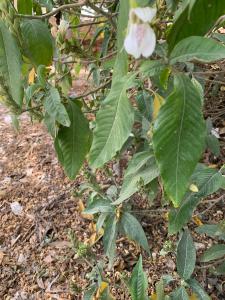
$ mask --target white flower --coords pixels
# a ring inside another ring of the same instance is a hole
[[[154,32],[152,28],[150,27],[149,22],[155,17],[156,13],[156,9],[145,7],[146,8],[137,7],[130,10],[129,18],[128,33],[125,39],[124,44],[125,49],[129,54],[133,55],[137,60],[141,55],[145,57],[149,57],[153,52],[155,48],[156,44],[156,37]]]

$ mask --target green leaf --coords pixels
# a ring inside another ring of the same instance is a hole
[[[142,262],[142,257],[141,255],[132,273],[131,280],[130,278],[129,284],[131,296],[132,300],[146,300],[148,296],[147,293],[148,284],[147,277],[143,269]]]
[[[208,262],[212,260],[218,259],[224,256],[225,256],[225,244],[217,244],[212,246],[204,252],[200,260],[202,261],[200,262]]]
[[[203,289],[199,283],[198,282],[198,281],[192,278],[187,281],[187,282],[193,291],[198,297],[199,300],[211,300],[211,299]]]
[[[113,208],[111,204],[111,201],[107,199],[100,198],[96,198],[86,207],[88,208],[84,209],[83,213],[88,214],[105,213],[113,212]]]
[[[33,1],[31,0],[18,0],[17,3],[18,13],[23,14],[32,15],[32,13]]]
[[[71,123],[70,127],[60,127],[57,138],[58,140],[59,147],[63,156],[62,162],[66,173],[70,179],[74,179],[82,165],[89,150],[90,144],[90,132],[88,122],[82,113],[79,105],[73,102],[69,102],[67,109],[67,112],[69,116]]]
[[[114,205],[117,205],[121,203],[125,200],[132,196],[134,193],[138,191],[139,187],[138,188],[138,183],[142,180],[144,185],[148,184],[150,182],[157,177],[158,177],[159,173],[155,158],[152,152],[150,151],[142,151],[144,152],[136,153],[130,162],[124,176],[124,180],[120,193],[119,197],[114,203]]]
[[[194,210],[201,200],[202,198],[207,196],[215,192],[219,189],[223,187],[225,179],[220,172],[214,169],[205,167],[206,166],[198,165],[191,179],[191,183],[196,184],[200,192],[196,193],[189,193],[178,209],[172,209],[169,214],[169,234],[174,234],[178,232],[190,219]]]
[[[213,62],[219,60],[224,59],[225,57],[225,47],[221,43],[217,42],[214,40],[209,38],[197,36],[192,36],[187,38],[180,41],[175,47],[172,52],[170,56],[170,64],[174,64],[178,62],[186,62],[190,61],[195,60],[205,63]]]
[[[217,238],[225,240],[225,227],[222,221],[221,223],[217,224],[205,224],[200,226],[195,229],[196,232],[200,234],[206,234],[211,237],[217,237]]]
[[[224,262],[216,267],[213,271],[214,274],[218,276],[225,275],[225,260]]]
[[[180,288],[176,289],[174,293],[172,293],[172,300],[189,300],[189,297],[184,287],[178,287]]]
[[[171,51],[178,42],[187,37],[192,36],[204,36],[214,25],[217,20],[221,16],[225,13],[225,2],[218,0],[195,0],[193,1],[188,3],[188,4],[183,11],[179,16],[172,27],[170,31],[167,39],[169,46],[169,51]]]
[[[47,25],[43,22],[39,20],[24,20],[21,25],[21,29],[23,38],[24,45],[24,51],[27,56],[36,67],[40,65],[50,65],[52,61],[53,53],[53,40]]]
[[[165,68],[165,64],[160,60],[153,61],[149,60],[147,60],[142,63],[140,67],[140,72],[144,74],[142,75],[145,77],[152,77],[156,75],[161,73],[161,71]]]
[[[179,206],[187,189],[190,178],[195,168],[204,147],[205,133],[205,123],[202,114],[202,105],[200,95],[190,79],[185,75],[176,75],[174,83],[174,91],[168,98],[160,110],[154,127],[153,142],[156,157],[166,192],[169,196],[175,206]]]
[[[125,77],[124,78],[120,78],[114,83],[109,94],[102,105],[102,106],[97,114],[96,121],[96,127],[94,131],[94,136],[89,160],[92,168],[96,168],[100,167],[115,156],[116,152],[119,151],[128,138],[131,132],[134,119],[134,115],[132,107],[127,96],[126,91],[130,83],[133,79],[133,77],[129,78]]]
[[[185,279],[185,280],[189,279],[193,272],[195,267],[196,257],[196,251],[194,243],[192,237],[189,232],[188,230],[185,230],[182,235],[182,237],[180,241],[179,242],[177,250],[177,271],[181,278]]]
[[[128,212],[123,212],[122,215],[120,222],[121,227],[124,233],[132,240],[133,240],[143,247],[149,254],[150,252],[150,251],[147,239],[144,231],[141,225],[137,219],[132,215]]]
[[[219,156],[220,154],[220,143],[217,137],[212,134],[208,134],[206,137],[206,143],[207,147],[215,156]]]
[[[97,284],[92,284],[94,285],[91,285],[87,291],[85,291],[84,295],[83,300],[92,300],[94,296],[97,291],[98,287],[97,288]]]
[[[163,278],[162,277],[158,283],[157,281],[156,288],[157,300],[165,300],[165,296],[164,289],[165,287]]]
[[[129,1],[120,1],[119,12],[118,22],[117,27],[117,53],[116,60],[114,65],[113,78],[113,83],[118,80],[116,78],[121,77],[127,74],[128,70],[128,56],[124,48],[124,40],[126,35],[126,31],[129,13],[129,9],[130,5],[129,6]]]
[[[4,23],[0,20],[0,75],[4,80],[8,88],[13,100],[21,107],[23,99],[23,92],[21,82],[22,84],[21,69],[21,63],[22,59],[18,45],[15,39],[10,32]]]
[[[69,127],[71,123],[67,112],[64,106],[61,102],[60,95],[57,89],[51,86],[47,94],[47,95],[44,100],[44,107],[47,112],[51,118],[58,122],[64,126]]]
[[[105,255],[109,258],[109,265],[110,269],[112,267],[115,256],[116,248],[116,239],[118,231],[118,224],[117,219],[115,215],[112,215],[112,216],[108,218],[104,231],[103,242]]]

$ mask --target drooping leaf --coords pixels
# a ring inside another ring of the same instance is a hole
[[[176,20],[172,27],[170,31],[167,39],[169,47],[170,52],[178,42],[187,37],[192,36],[204,36],[214,25],[218,18],[224,14],[225,10],[225,2],[218,0],[194,0],[192,1],[187,1],[188,5],[184,9]]]
[[[202,152],[204,146],[205,134],[205,125],[202,114],[202,105],[200,96],[192,82],[186,75],[179,75],[175,77],[174,86],[174,91],[168,98],[165,103],[161,108],[155,123],[153,138],[153,143],[156,157],[166,192],[169,196],[175,206],[179,206],[186,191],[189,183],[190,178],[194,170]]]
[[[22,82],[21,71],[21,62],[22,60],[20,51],[17,42],[3,22],[4,21],[0,21],[0,77],[4,78],[5,83],[9,90],[13,100],[21,108],[23,97],[23,92],[21,82]]]
[[[179,287],[179,288],[175,290],[172,294],[172,300],[189,300],[189,297],[184,287]]]
[[[225,244],[217,244],[212,246],[204,252],[201,258],[201,262],[208,262],[212,260],[218,259],[224,256],[225,256]]]
[[[53,40],[47,25],[40,20],[23,20],[21,27],[24,45],[24,53],[31,61],[36,67],[40,65],[44,65],[48,66],[51,63],[53,55]]]
[[[174,64],[178,62],[186,62],[190,61],[195,60],[206,63],[212,62],[223,59],[225,58],[225,46],[220,43],[215,41],[215,40],[209,38],[197,36],[192,36],[187,38],[180,41],[175,47],[171,53],[170,58],[170,64]]]
[[[44,107],[48,114],[53,119],[64,126],[69,127],[71,123],[67,112],[64,106],[61,102],[60,95],[57,89],[51,86],[44,100]]]
[[[109,265],[110,269],[112,267],[115,256],[116,248],[116,239],[118,231],[118,221],[115,215],[113,215],[108,218],[104,231],[103,242],[105,255],[108,257],[109,261]]]
[[[196,251],[194,243],[192,237],[189,232],[188,230],[185,230],[182,235],[182,237],[180,241],[179,242],[177,250],[177,271],[181,278],[185,279],[185,280],[189,279],[193,272],[195,267],[196,257]]]
[[[88,208],[84,209],[83,213],[88,214],[105,213],[113,212],[113,208],[111,204],[111,201],[107,199],[101,198],[97,198],[97,197],[86,207]]]
[[[110,92],[99,111],[96,118],[96,127],[94,131],[94,135],[89,160],[92,167],[95,168],[101,167],[106,162],[113,158],[117,151],[119,151],[128,138],[131,132],[134,119],[134,113],[128,98],[126,94],[126,91],[130,83],[133,79],[133,77],[129,78],[125,77],[117,80],[112,87]]]
[[[120,193],[119,198],[113,204],[118,205],[138,191],[139,187],[137,186],[141,179],[144,185],[146,185],[147,184],[154,179],[159,175],[159,173],[153,153],[150,151],[144,151],[134,155],[134,156],[130,162],[124,176],[124,180]]]
[[[33,0],[18,0],[17,3],[17,8],[19,13],[22,14],[32,15]]]
[[[134,300],[146,300],[148,295],[147,294],[147,290],[148,284],[147,277],[143,269],[142,262],[142,257],[141,255],[132,273],[131,280],[130,278],[129,284],[129,288],[131,295],[131,299]]]
[[[88,122],[83,115],[79,105],[73,102],[69,102],[67,109],[67,112],[69,116],[71,123],[70,127],[60,127],[57,137],[58,143],[60,150],[60,152],[63,157],[61,160],[66,173],[70,179],[74,179],[82,165],[89,150],[90,146],[90,132]]]
[[[211,299],[203,289],[199,283],[198,282],[198,281],[193,278],[190,279],[186,281],[194,292],[198,297],[198,300],[211,300]]]
[[[200,165],[198,165],[193,175],[192,176],[191,181],[198,187],[199,191],[198,193],[192,193],[188,194],[178,209],[172,209],[169,214],[169,234],[173,234],[176,233],[191,219],[192,213],[203,197],[205,197],[215,192],[219,189],[223,187],[225,179],[219,171],[217,170]]]
[[[137,219],[132,215],[128,212],[124,212],[122,215],[120,222],[121,227],[123,231],[128,237],[136,242],[141,246],[149,253],[150,251],[147,239],[144,231],[141,225]]]

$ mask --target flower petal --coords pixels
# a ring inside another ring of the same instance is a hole
[[[131,13],[135,14],[139,19],[145,23],[150,22],[151,22],[151,20],[155,17],[157,10],[155,8],[145,7],[141,8],[143,7],[139,7],[131,9]]]
[[[138,36],[139,30],[139,26],[141,25],[135,24],[130,24],[128,31],[128,33],[125,39],[124,44],[125,50],[126,50],[128,54],[130,54],[136,58],[136,59],[140,57],[141,56],[141,52],[139,40],[139,34]]]
[[[152,28],[147,24],[141,24],[145,29],[144,37],[141,41],[140,46],[139,44],[140,50],[142,55],[146,58],[150,56],[151,56],[154,51],[156,44],[156,37],[154,32]]]

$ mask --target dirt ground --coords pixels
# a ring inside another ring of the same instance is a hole
[[[20,132],[16,133],[10,122],[10,117],[6,109],[0,106],[0,300],[14,300],[53,299],[63,300],[76,299],[82,299],[81,294],[88,287],[87,273],[91,271],[91,267],[87,262],[76,259],[68,237],[68,232],[71,228],[79,239],[84,242],[91,234],[90,226],[91,221],[83,218],[78,207],[78,198],[73,196],[73,192],[83,179],[81,174],[75,182],[67,179],[55,155],[51,138],[42,124],[31,123],[27,115],[22,116]],[[144,218],[142,222],[148,238],[152,253],[152,260],[144,256],[144,264],[149,280],[150,292],[154,290],[154,285],[160,278],[162,274],[176,274],[175,258],[171,253],[165,257],[158,254],[164,243],[168,239],[167,235],[166,220],[161,218]],[[130,272],[137,259],[140,249],[122,237],[117,243],[118,257],[113,271],[106,271],[105,276],[112,282],[112,292],[117,300],[129,299],[126,290],[121,286],[118,274],[122,272]],[[225,278],[208,276],[205,270],[200,270],[196,275],[213,299],[225,299],[224,292],[224,286]],[[207,220],[224,219],[223,205],[219,204],[211,209],[211,216]],[[195,241],[201,252],[213,242],[210,238],[202,241],[196,234]],[[22,213],[14,214],[10,205],[14,202],[18,202],[22,208]],[[102,258],[102,246],[100,241],[93,249]],[[71,289],[71,285],[76,288]]]

